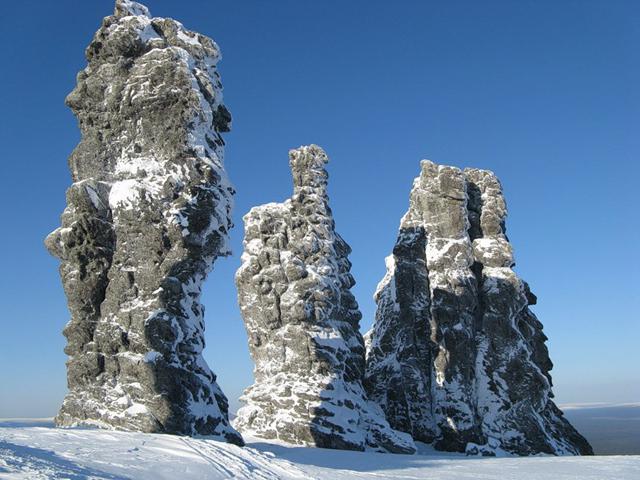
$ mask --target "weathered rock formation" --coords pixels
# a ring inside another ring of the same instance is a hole
[[[528,307],[536,302],[527,285],[515,275],[512,250],[505,233],[506,208],[500,183],[492,172],[474,169],[463,170],[422,161],[420,176],[414,182],[408,211],[401,221],[399,236],[392,255],[387,258],[387,273],[374,295],[378,306],[374,327],[367,335],[368,346],[365,385],[370,397],[382,407],[392,427],[411,434],[415,440],[432,443],[439,449],[491,455],[502,451],[522,455],[539,453],[560,454],[591,454],[591,446],[567,421],[552,400],[550,361],[541,324]]]
[[[203,306],[199,302],[201,286],[216,257],[229,255],[227,234],[231,227],[232,189],[224,169],[222,132],[229,131],[230,115],[222,103],[221,84],[215,67],[221,55],[216,44],[208,38],[188,30],[172,19],[152,18],[145,6],[126,0],[117,0],[114,15],[106,17],[85,53],[89,64],[77,77],[77,85],[66,100],[78,119],[83,138],[68,160],[74,184],[69,188],[61,226],[46,239],[47,250],[62,260],[60,271],[72,318],[65,328],[69,392],[55,421],[63,427],[82,424],[141,431],[212,435],[240,445],[243,439],[229,424],[227,401],[203,358],[204,338]]]
[[[390,452],[409,453],[416,451],[409,436],[392,430],[378,406],[368,401],[362,385],[365,363],[363,338],[359,332],[360,311],[350,289],[355,283],[350,271],[349,246],[335,231],[327,194],[327,173],[324,167],[328,160],[322,149],[314,145],[290,151],[290,162],[294,184],[294,195],[284,203],[272,203],[253,208],[245,217],[245,237],[242,264],[236,275],[239,301],[249,338],[249,348],[255,363],[255,383],[247,389],[241,399],[245,404],[239,411],[233,426],[248,435],[322,447],[357,450],[371,449]]]

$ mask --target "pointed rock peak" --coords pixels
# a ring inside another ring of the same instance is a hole
[[[424,159],[420,161],[421,172],[422,171],[424,171],[430,168],[437,168],[439,165],[432,161],[427,159]]]
[[[289,156],[295,187],[293,197],[282,203],[272,203],[255,207],[244,217],[245,225],[244,251],[241,266],[236,275],[240,308],[249,336],[249,351],[255,363],[254,384],[244,392],[234,425],[240,431],[255,437],[280,440],[296,444],[353,450],[372,450],[399,453],[414,453],[416,449],[409,435],[391,429],[379,407],[370,404],[362,384],[365,363],[364,344],[359,328],[361,313],[351,289],[356,282],[350,272],[349,247],[336,231],[326,192],[327,174],[324,168],[329,158],[319,146],[309,145],[290,151]]]
[[[325,166],[329,160],[327,155],[323,149],[315,144],[304,146],[289,151],[290,166],[293,176],[294,188],[305,187],[326,187],[328,179],[328,175],[325,169]]]
[[[145,6],[140,3],[129,0],[116,0],[114,15],[119,17],[132,16],[145,16],[150,18],[151,16],[149,9]]]

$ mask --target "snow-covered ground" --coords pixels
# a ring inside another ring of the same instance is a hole
[[[0,421],[0,479],[110,479],[197,480],[230,478],[259,480],[270,479],[422,479],[579,480],[640,480],[640,456],[492,458],[475,458],[452,454],[441,454],[425,448],[417,456],[351,452],[286,446],[249,439],[248,447],[242,448],[211,440],[152,434],[129,433],[83,429],[55,429],[50,420],[29,421]]]

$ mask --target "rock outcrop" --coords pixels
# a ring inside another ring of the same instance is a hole
[[[217,45],[209,38],[189,31],[172,19],[152,18],[145,6],[126,0],[117,0],[114,15],[106,17],[86,51],[88,66],[78,74],[76,87],[66,100],[78,119],[83,138],[68,160],[74,184],[69,188],[61,226],[46,239],[47,250],[62,260],[60,271],[72,318],[65,328],[69,392],[56,419],[58,426],[87,425],[150,432],[211,435],[241,445],[242,437],[229,425],[227,400],[203,358],[204,338],[203,306],[199,302],[201,286],[216,257],[229,255],[228,232],[231,227],[232,189],[224,169],[222,133],[229,130],[230,116],[222,101],[222,87],[215,67],[221,56]]]
[[[378,406],[368,401],[362,383],[365,365],[363,338],[359,332],[360,311],[350,289],[355,283],[350,271],[349,246],[335,231],[332,214],[328,204],[326,163],[329,159],[321,148],[313,145],[290,151],[290,165],[293,173],[294,191],[292,198],[283,203],[272,203],[253,208],[245,217],[245,237],[242,264],[236,275],[239,302],[249,337],[249,348],[255,363],[255,382],[240,399],[244,404],[233,425],[244,434],[298,444],[314,445],[319,447],[358,450],[370,449],[398,453],[410,453],[416,450],[409,436],[392,430]]]
[[[392,255],[386,259],[387,271],[374,296],[378,306],[374,327],[367,335],[368,346],[365,385],[370,397],[380,405],[392,427],[411,434],[414,439],[434,444],[437,449],[488,455],[504,452],[522,455],[541,453],[558,454],[592,454],[590,445],[567,421],[552,400],[550,361],[541,324],[529,308],[536,298],[513,270],[513,253],[505,232],[506,207],[500,183],[492,172],[475,169],[463,170],[423,161],[411,193],[409,209],[401,221],[400,230]]]

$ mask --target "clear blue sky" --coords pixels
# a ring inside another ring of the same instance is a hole
[[[640,1],[570,0],[502,1],[252,0],[148,0],[153,15],[170,16],[218,41],[224,57],[220,66],[227,104],[233,115],[233,132],[227,135],[226,167],[237,189],[233,258],[219,259],[205,289],[207,340],[205,355],[235,409],[240,391],[252,381],[252,369],[232,278],[241,254],[242,217],[253,205],[286,199],[292,190],[287,155],[288,149],[312,142],[323,146],[330,156],[330,193],[338,230],[351,245],[356,294],[363,312],[362,329],[370,327],[375,309],[371,296],[384,271],[384,257],[390,253],[401,216],[407,210],[409,190],[422,158],[462,167],[472,166],[494,170],[503,181],[510,212],[508,231],[516,252],[517,269],[540,299],[534,310],[544,324],[553,361],[556,397],[559,402],[628,402],[640,400],[640,219],[639,210],[640,158]],[[101,19],[112,11],[113,1],[24,0],[3,3],[0,18],[0,142],[3,218],[0,239],[0,417],[54,415],[66,391],[63,327],[69,317],[54,258],[48,257],[41,240],[58,225],[70,179],[65,160],[80,138],[75,119],[63,102],[85,64],[83,53]]]

